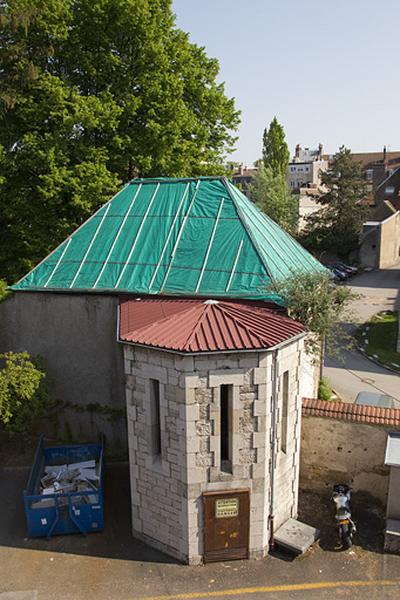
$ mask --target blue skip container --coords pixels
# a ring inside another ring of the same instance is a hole
[[[104,445],[102,437],[99,444],[90,444],[53,447],[45,447],[43,437],[41,435],[26,489],[23,493],[25,512],[29,537],[35,537],[79,533],[97,532],[102,530],[104,526],[103,507],[103,489]],[[90,490],[64,493],[48,493],[44,495],[40,493],[42,479],[45,475],[45,466],[67,465],[95,460],[99,484],[91,485]]]

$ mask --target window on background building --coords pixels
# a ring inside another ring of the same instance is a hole
[[[386,186],[385,189],[385,194],[390,194],[390,195],[394,194],[394,186]]]
[[[287,440],[288,420],[289,388],[289,371],[284,371],[282,378],[282,403],[281,426],[281,437],[280,435],[281,443],[281,451],[286,454],[287,450]]]
[[[366,180],[368,181],[372,181],[373,179],[373,169],[367,169],[366,172]]]
[[[161,457],[161,431],[160,408],[160,382],[154,379],[150,379],[150,403],[151,425],[151,450],[154,457]]]
[[[220,388],[220,445],[220,466],[222,472],[232,473],[232,399],[233,385],[221,385]]]

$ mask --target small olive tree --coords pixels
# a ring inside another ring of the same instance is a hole
[[[344,327],[344,323],[352,321],[350,306],[351,302],[358,297],[348,287],[336,285],[330,278],[329,274],[321,273],[300,272],[272,284],[270,288],[281,296],[290,316],[304,325],[313,335],[307,337],[306,350],[316,355],[320,354],[322,362],[324,349],[332,356],[340,356],[342,350],[351,344],[351,338]]]
[[[40,365],[40,361],[32,359],[27,352],[14,353],[8,352],[0,355],[0,422],[9,433],[27,433],[36,418],[44,415],[47,409],[53,405],[45,383],[45,373]]]

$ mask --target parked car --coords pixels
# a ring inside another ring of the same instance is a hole
[[[358,270],[356,267],[350,266],[346,264],[339,262],[333,264],[334,267],[339,269],[347,273],[350,277],[358,272]]]
[[[334,270],[328,269],[329,271],[329,276],[332,282],[339,283],[341,280],[338,275],[337,275],[332,271]]]
[[[359,405],[363,405],[372,406],[383,408],[397,408],[395,399],[389,395],[372,392],[363,391],[358,393],[357,398],[356,396],[355,404]]]
[[[343,271],[337,268],[332,265],[326,265],[329,270],[333,273],[337,280],[338,281],[343,281],[347,279],[348,275]]]

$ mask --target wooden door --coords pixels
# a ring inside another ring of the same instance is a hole
[[[234,490],[203,493],[204,521],[204,562],[228,560],[243,559],[248,557],[249,533],[249,489]]]

